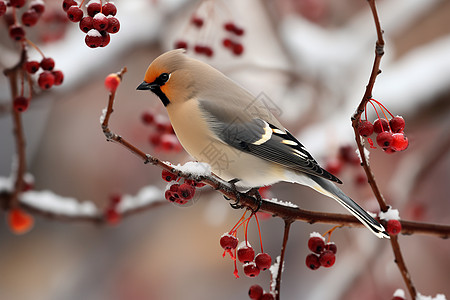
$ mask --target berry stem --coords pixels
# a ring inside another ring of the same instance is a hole
[[[261,233],[259,221],[256,213],[252,213],[254,214],[257,225],[259,236],[261,251],[261,253],[264,253],[263,248],[262,236]]]
[[[39,52],[43,59],[44,57],[45,59],[45,57],[44,53],[40,50],[38,46],[30,40],[26,38],[25,37],[25,41],[36,50]]]
[[[390,117],[394,117],[394,116],[382,103],[377,100],[372,98],[373,99],[368,100],[371,101],[373,101],[377,103],[380,107],[383,107],[381,108],[385,110],[392,116]]]
[[[324,238],[328,233],[328,237],[327,242],[329,243],[331,239],[331,235],[334,231],[335,230],[338,228],[340,228],[344,226],[342,225],[337,225],[332,228],[328,230],[323,234],[322,235]]]

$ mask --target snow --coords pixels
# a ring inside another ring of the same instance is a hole
[[[98,13],[92,18],[97,20],[99,19],[103,19],[107,17],[102,13]]]
[[[164,194],[162,190],[156,187],[152,186],[146,186],[141,189],[135,196],[128,195],[124,195],[119,203],[117,207],[118,212],[121,213],[130,210],[149,205],[153,202],[161,201]]]
[[[370,151],[364,147],[363,146],[364,151],[364,155],[367,162],[369,162]],[[358,147],[355,151],[361,163],[362,163],[362,159],[360,155],[360,154]]]
[[[325,239],[320,233],[316,232],[312,232],[311,234],[310,232],[310,238],[315,237],[320,237],[324,242],[325,240]]]
[[[380,211],[379,216],[381,220],[387,220],[385,221],[392,220],[398,220],[400,219],[399,215],[399,211],[396,209],[392,209],[390,206],[386,212],[381,212]]]
[[[269,270],[271,274],[271,280],[270,291],[275,291],[276,284],[278,273],[280,262],[280,256],[277,256],[274,263],[270,266]],[[282,271],[284,270],[284,264],[283,262]]]
[[[277,198],[274,198],[270,199],[265,199],[266,201],[278,204],[283,206],[295,208],[299,208],[298,207],[297,205],[292,203],[288,201],[286,201],[278,200]]]
[[[398,289],[394,292],[393,297],[398,297],[405,298],[405,293],[403,289]]]
[[[13,183],[10,177],[0,177],[0,193],[1,191],[5,191],[9,192],[13,190]]]
[[[426,296],[422,295],[419,293],[417,293],[416,300],[446,300],[445,294],[444,296],[443,294],[438,294],[434,297],[430,296]]]
[[[44,190],[42,191],[29,191],[22,194],[20,198],[20,201],[38,209],[45,211],[63,215],[74,216],[93,216],[99,213],[96,207],[93,203],[89,201],[79,202],[75,198],[65,197],[57,195],[51,191]]]
[[[242,241],[238,244],[237,249],[238,250],[244,247],[251,247],[250,243],[247,241]]]
[[[101,37],[101,35],[99,31],[95,29],[92,29],[88,31],[87,34],[88,36],[97,37]]]
[[[107,108],[103,108],[105,109],[102,109],[102,113],[100,117],[100,122],[102,125],[104,121],[106,116],[107,110]]]
[[[183,165],[178,164],[177,166],[174,166],[175,169],[184,173],[194,175],[192,176],[199,177],[206,176],[211,176],[211,168],[209,164],[201,162],[187,162]]]

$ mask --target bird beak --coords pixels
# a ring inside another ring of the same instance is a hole
[[[157,85],[153,83],[148,83],[144,81],[135,89],[140,90],[153,90]]]

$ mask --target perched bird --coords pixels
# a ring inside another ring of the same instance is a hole
[[[208,163],[215,174],[225,180],[232,182],[239,188],[254,188],[273,184],[282,181],[298,183],[308,186],[323,194],[336,200],[347,209],[378,237],[390,238],[383,226],[338,188],[334,183],[342,183],[339,179],[322,168],[299,141],[281,124],[264,104],[222,73],[209,65],[186,55],[183,50],[178,49],[164,53],[154,60],[147,69],[144,80],[136,89],[141,90],[150,90],[159,97],[166,109],[174,130],[180,142],[186,151],[198,161]]]

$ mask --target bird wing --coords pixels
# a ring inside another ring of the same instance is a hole
[[[297,139],[286,130],[280,126],[276,126],[260,118],[242,112],[242,109],[231,105],[223,107],[219,107],[213,102],[200,100],[199,105],[212,130],[223,142],[237,149],[261,158],[265,160],[279,164],[289,169],[310,174],[330,180],[338,183],[342,183],[338,178],[320,167],[317,162]]]

